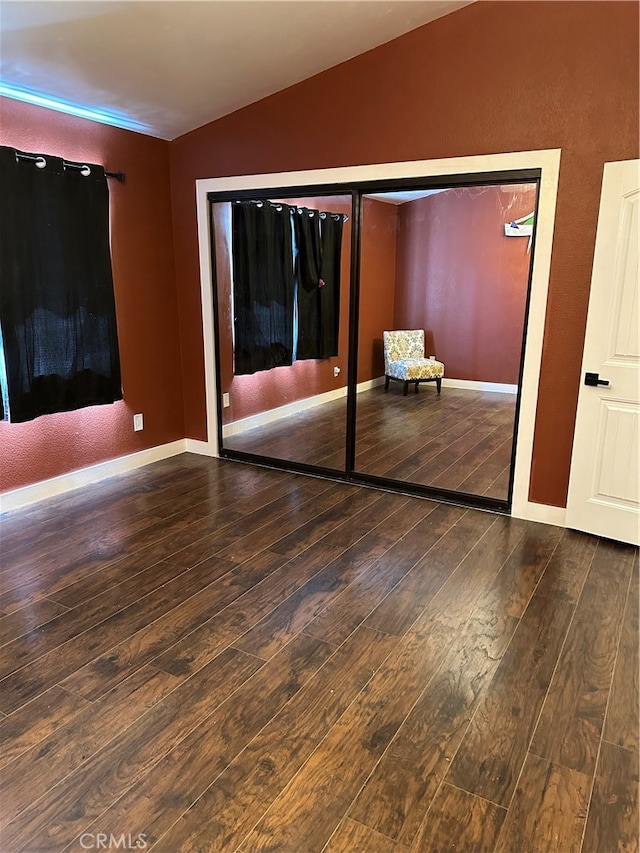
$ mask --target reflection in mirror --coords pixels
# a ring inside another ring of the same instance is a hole
[[[222,418],[222,449],[341,471],[345,467],[349,287],[351,240],[351,195],[212,202],[211,207],[213,248],[218,325],[219,410]]]
[[[536,208],[537,182],[518,184],[494,185],[373,194],[363,197],[361,243],[355,472],[507,501],[512,457],[515,418],[532,247],[533,213]],[[383,332],[412,331],[412,335],[391,336],[385,353]]]

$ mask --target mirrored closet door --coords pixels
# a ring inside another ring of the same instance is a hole
[[[351,195],[285,196],[279,194],[210,201],[215,303],[217,307],[217,358],[221,451],[267,461],[284,462],[330,471],[345,471],[352,206]]]
[[[354,472],[371,477],[506,502],[509,494],[516,412],[530,274],[534,215],[537,202],[537,181],[365,193],[361,207],[358,336],[358,384]]]
[[[365,484],[505,511],[510,507],[526,325],[534,248],[540,171],[527,171],[377,181],[355,186],[308,187],[209,194],[215,325],[219,447],[222,456],[304,472],[324,474]]]

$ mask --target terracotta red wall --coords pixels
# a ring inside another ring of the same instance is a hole
[[[493,186],[456,189],[399,205],[398,254],[395,296],[394,328],[425,328],[426,349],[445,363],[446,377],[495,383],[518,384],[523,326],[531,255],[527,253],[528,239],[505,237],[504,224],[531,213],[535,209],[536,187],[532,184],[519,186]]]
[[[363,202],[360,256],[360,293],[358,349],[358,382],[363,382],[384,375],[384,361],[382,339],[382,331],[394,328],[394,302],[396,267],[396,247],[398,223],[398,206],[364,197]]]
[[[565,506],[603,162],[638,157],[638,4],[629,2],[492,2],[483,0],[171,142],[171,175],[182,350],[186,430],[190,437],[205,438],[206,426],[194,182],[197,178],[550,148],[563,149],[536,427],[530,498],[537,502]]]
[[[347,214],[350,218],[344,223],[341,259],[340,320],[338,355],[332,358],[296,361],[293,365],[280,367],[250,375],[237,376],[233,374],[232,322],[230,294],[231,286],[231,273],[227,245],[216,246],[218,270],[218,297],[220,328],[220,355],[221,393],[229,392],[230,406],[221,410],[224,424],[229,423],[300,400],[344,387],[347,381],[350,264],[351,256],[351,196],[325,196],[321,198],[287,198],[287,203],[310,208]],[[333,374],[334,365],[340,367],[341,372],[337,378]],[[218,217],[222,211],[216,211]]]
[[[7,490],[37,482],[112,458],[176,440],[185,436],[169,179],[169,143],[3,98],[1,102],[0,144],[36,152],[51,153],[71,160],[97,162],[109,169],[126,171],[126,183],[110,182],[112,258],[124,395],[124,401],[112,405],[93,407],[74,412],[45,416],[24,424],[0,423],[0,490]],[[144,431],[133,433],[132,414],[144,413]]]

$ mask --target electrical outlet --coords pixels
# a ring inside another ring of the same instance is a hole
[[[341,371],[340,367],[336,366],[333,369],[333,373],[334,377],[340,376],[339,375]]]
[[[134,431],[140,431],[144,429],[143,422],[143,413],[134,414],[133,419]]]
[[[436,360],[436,359],[435,355],[429,355],[429,360]]]
[[[228,393],[223,393],[222,398],[223,407],[226,408],[230,406],[230,394]]]

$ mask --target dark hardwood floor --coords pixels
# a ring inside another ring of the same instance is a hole
[[[357,398],[356,471],[363,473],[503,499],[507,497],[513,438],[516,395],[444,387],[439,396],[434,387],[422,387],[417,395],[412,391],[404,398],[401,385],[393,383],[385,393],[383,386],[359,393]],[[275,422],[223,439],[226,448],[336,469],[345,470],[346,399],[340,399],[299,412]]]
[[[638,851],[638,551],[629,546],[569,531],[458,507],[214,459],[182,455],[1,517],[0,796],[3,852],[149,848],[159,852],[330,853],[614,853]]]

